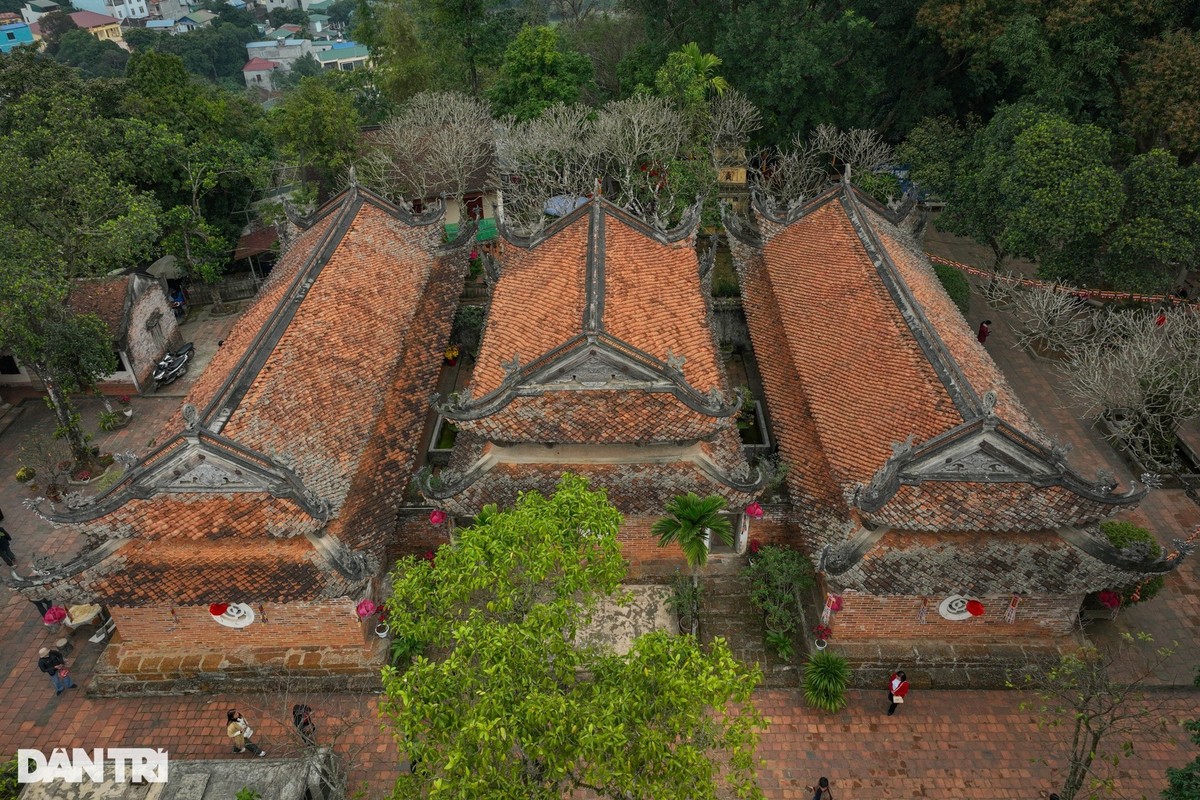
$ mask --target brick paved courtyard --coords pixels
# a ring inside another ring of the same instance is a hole
[[[822,774],[832,778],[836,798],[1033,798],[1053,789],[1063,734],[1039,730],[1031,714],[1020,709],[1021,694],[1001,691],[923,691],[918,688],[896,717],[885,717],[883,692],[850,692],[850,708],[837,716],[810,711],[797,690],[761,691],[758,702],[771,723],[760,747],[762,784],[769,798],[805,798],[804,788]],[[231,757],[223,723],[225,709],[237,705],[255,726],[259,743],[274,757],[295,752],[286,711],[297,698],[277,696],[193,696],[93,700],[74,690],[56,699],[47,678],[36,670],[36,651],[58,637],[45,629],[31,604],[5,588],[0,591],[0,707],[5,709],[0,729],[0,755],[22,747],[154,746],[167,748],[176,759]],[[376,717],[377,696],[338,695],[304,699],[315,708],[319,730],[351,763],[353,785],[367,785],[366,798],[384,798],[399,767],[397,750]],[[1002,314],[975,306],[971,318],[987,313],[1000,323],[987,345],[1035,416],[1058,437],[1076,444],[1071,463],[1086,474],[1099,465],[1117,466],[1107,448],[1058,395],[1053,375],[1046,366],[1009,347]],[[1158,641],[1180,640],[1174,671],[1161,679],[1179,687],[1200,660],[1200,559],[1193,557],[1171,579],[1158,599],[1088,631],[1102,642],[1124,629],[1152,631]],[[50,527],[20,505],[30,492],[12,480],[19,443],[29,431],[50,423],[41,401],[26,401],[23,417],[0,437],[0,505],[24,571],[35,552],[62,558],[81,545],[70,533]],[[1139,744],[1136,757],[1118,767],[1119,796],[1156,796],[1165,783],[1164,770],[1187,762],[1196,754],[1177,722],[1200,713],[1200,693],[1188,688],[1162,689],[1169,711],[1163,715],[1163,735]],[[135,398],[135,421],[127,429],[96,438],[102,449],[146,453],[165,420],[178,412],[179,397]],[[1180,492],[1154,492],[1134,517],[1153,526],[1164,540],[1200,524],[1200,510]],[[77,649],[70,657],[77,682],[85,684],[100,647],[87,643],[88,628],[72,637]],[[205,334],[215,338],[228,323],[223,321]],[[84,401],[85,416],[95,413],[95,401]]]

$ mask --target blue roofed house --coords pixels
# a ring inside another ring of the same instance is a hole
[[[153,30],[171,33],[177,33],[177,21],[174,19],[165,19],[161,20],[149,20],[144,27],[149,30]]]
[[[0,25],[0,53],[7,53],[14,48],[23,45],[33,45],[34,39],[29,24],[25,22],[16,22]]]

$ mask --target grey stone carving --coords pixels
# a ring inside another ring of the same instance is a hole
[[[675,355],[669,347],[666,353],[666,363],[668,368],[677,372],[681,372],[682,368],[686,361],[686,357],[681,355]]]
[[[128,450],[114,455],[114,461],[115,461],[127,470],[131,469],[138,463],[138,457],[132,450]]]
[[[181,412],[184,420],[186,429],[191,432],[197,428],[199,421],[199,415],[195,406],[190,403],[185,403]]]
[[[173,486],[194,486],[202,488],[215,488],[248,486],[249,482],[242,479],[208,461],[199,464],[181,475],[173,482]]]

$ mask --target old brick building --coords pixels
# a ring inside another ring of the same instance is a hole
[[[1174,567],[1167,559],[1145,562],[1113,548],[1095,526],[1098,521],[1139,501],[1146,490],[1133,486],[1120,493],[1106,479],[1090,480],[1073,472],[1026,411],[939,283],[923,255],[897,227],[898,217],[847,185],[840,185],[796,208],[779,212],[758,201],[751,220],[727,219],[743,290],[744,307],[781,456],[791,467],[787,480],[791,541],[808,551],[843,605],[834,622],[838,640],[939,640],[1010,641],[1017,637],[1051,637],[1069,634],[1086,593],[1135,583]],[[964,607],[973,598],[985,611],[973,618]]]
[[[51,518],[78,525],[95,546],[54,574],[20,583],[27,596],[104,603],[116,623],[117,636],[98,664],[96,685],[108,691],[222,685],[293,669],[342,681],[349,675],[376,679],[384,645],[355,616],[356,603],[374,592],[402,492],[412,472],[427,405],[426,391],[436,380],[466,262],[458,244],[444,245],[440,211],[418,218],[355,186],[316,213],[191,390],[180,418],[159,436],[160,445],[134,464],[111,491]]]

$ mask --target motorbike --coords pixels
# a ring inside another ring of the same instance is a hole
[[[194,344],[190,342],[175,352],[168,353],[158,362],[153,375],[156,385],[156,389],[172,383],[187,372],[188,365],[194,354]]]

